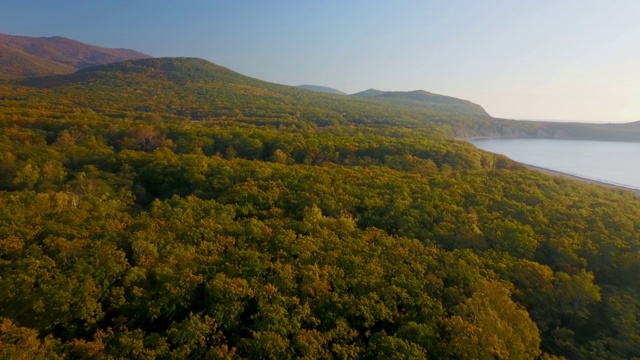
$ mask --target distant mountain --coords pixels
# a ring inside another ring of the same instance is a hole
[[[395,126],[406,126],[430,133],[439,133],[458,138],[521,138],[580,139],[640,142],[640,122],[617,124],[558,123],[534,121],[519,121],[491,118],[479,106],[468,101],[422,91],[402,92],[388,92],[372,90],[350,96],[339,96],[271,83],[248,77],[205,60],[194,58],[150,58],[95,66],[69,74],[15,80],[0,83],[0,106],[29,109],[33,106],[28,101],[30,95],[43,88],[54,90],[47,92],[49,106],[64,108],[71,102],[79,108],[90,108],[93,113],[116,119],[152,119],[233,122],[241,122],[300,127],[348,124]]]
[[[469,101],[447,96],[436,94],[421,90],[405,92],[395,91],[383,91],[374,89],[370,89],[355,94],[349,95],[356,98],[370,99],[383,104],[415,108],[427,109],[446,112],[450,112],[468,115],[484,116],[488,117],[490,116],[481,106]]]
[[[0,43],[0,78],[33,77],[55,74],[62,74],[74,72],[77,69],[69,65],[55,62],[38,57]]]
[[[303,84],[305,85],[299,85],[296,87],[312,91],[325,93],[343,95],[347,95],[347,94],[339,90],[332,88],[322,86]]]
[[[572,123],[556,122],[540,122],[542,129],[538,130],[537,137],[552,138],[556,139],[583,140],[623,141],[636,142],[640,140],[640,122],[636,122],[619,124],[613,123],[607,124]]]
[[[369,89],[358,93],[352,94],[350,96],[358,98],[371,98],[385,93],[385,91],[378,90],[374,89]]]
[[[442,123],[466,121],[472,118],[463,116],[470,110],[424,103],[419,107],[384,103],[390,99],[371,100],[310,91],[295,87],[271,83],[248,77],[205,60],[194,58],[152,58],[120,62],[87,68],[70,74],[23,79],[14,82],[25,87],[20,91],[30,92],[29,88],[47,88],[56,90],[50,92],[52,103],[58,103],[62,106],[71,100],[79,106],[89,107],[96,113],[117,118],[139,118],[154,117],[168,119],[214,120],[219,121],[247,121],[300,126],[313,124],[320,126],[349,123],[372,125],[410,124],[416,126],[433,128]],[[471,116],[482,122],[490,121],[488,117]],[[11,99],[20,99],[16,95]]]
[[[0,77],[10,78],[21,77],[32,77],[48,75],[66,74],[92,66],[135,59],[151,58],[151,56],[133,50],[104,48],[87,44],[61,37],[38,37],[16,36],[0,34]]]
[[[623,128],[632,129],[636,129],[640,130],[640,121],[635,121],[633,122],[621,124],[610,124],[608,125],[617,126]]]

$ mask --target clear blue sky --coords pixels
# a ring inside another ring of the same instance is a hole
[[[204,58],[249,76],[286,85],[311,84],[328,86],[350,93],[372,88],[384,90],[424,90],[464,98],[480,104],[493,116],[510,118],[600,121],[640,121],[640,1],[636,0],[512,0],[427,1],[423,0],[251,0],[0,0],[0,32],[15,35],[38,36],[62,36],[99,46],[131,48],[156,56],[191,56]]]

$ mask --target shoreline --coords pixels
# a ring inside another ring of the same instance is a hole
[[[582,182],[594,185],[596,185],[612,189],[622,190],[630,192],[634,194],[636,198],[640,199],[640,189],[638,189],[621,185],[609,183],[604,181],[596,180],[549,169],[512,160],[518,164],[530,170],[535,171],[549,175]],[[510,139],[510,137],[479,136],[478,136],[472,137],[464,137],[456,138],[456,140],[464,141],[473,145],[480,149],[472,141],[481,140],[504,139]],[[488,151],[487,149],[482,151]]]
[[[519,164],[525,167],[530,170],[537,171],[545,174],[578,181],[595,185],[603,186],[611,189],[615,189],[627,191],[634,193],[635,197],[640,199],[640,189],[636,189],[613,184],[601,181],[586,178],[557,171],[528,164],[517,162]]]

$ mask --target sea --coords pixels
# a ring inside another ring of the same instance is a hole
[[[640,143],[576,140],[526,139],[483,139],[471,141],[476,147],[490,152],[502,154],[518,162],[593,180],[634,189],[640,190]]]

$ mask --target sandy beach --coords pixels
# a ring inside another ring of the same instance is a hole
[[[547,174],[588,183],[602,186],[614,189],[618,189],[628,191],[634,193],[636,197],[640,198],[640,190],[629,188],[608,183],[585,178],[560,172],[522,163],[518,163],[530,169],[541,172]]]

